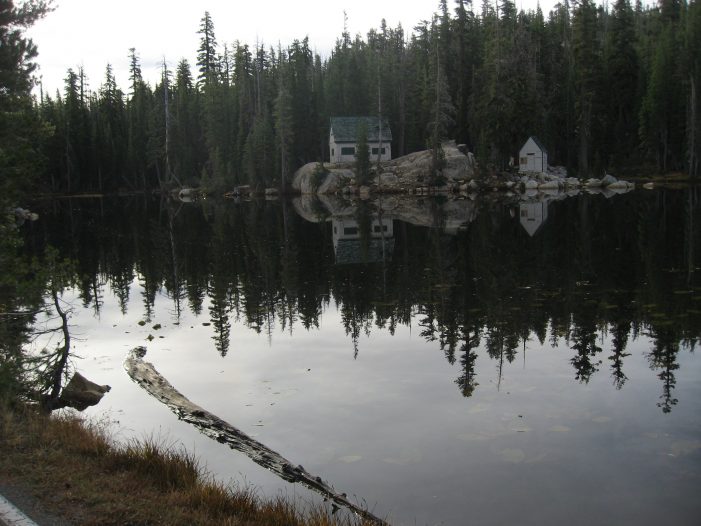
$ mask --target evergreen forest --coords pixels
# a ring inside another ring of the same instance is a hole
[[[126,191],[196,185],[210,191],[230,190],[237,185],[286,188],[295,169],[306,163],[327,160],[329,117],[340,115],[381,115],[389,120],[393,135],[392,151],[399,155],[425,149],[436,139],[453,139],[474,151],[483,171],[504,171],[528,135],[537,135],[548,148],[551,164],[564,165],[573,175],[680,172],[699,176],[701,113],[698,108],[698,87],[701,82],[701,9],[699,1],[663,0],[651,7],[618,0],[609,8],[588,0],[558,3],[550,13],[517,10],[512,0],[485,1],[479,6],[465,0],[440,0],[437,13],[410,30],[385,25],[354,38],[345,28],[328,58],[314,54],[308,38],[294,41],[286,47],[229,43],[216,34],[213,18],[206,12],[199,24],[200,43],[196,65],[182,59],[173,70],[164,62],[160,81],[153,86],[143,80],[138,50],[124,50],[130,73],[126,93],[117,83],[110,64],[96,90],[80,68],[67,70],[62,92],[29,94],[35,49],[30,45],[20,97],[3,101],[3,119],[20,119],[29,139],[22,141],[23,152],[42,161],[42,168],[33,170],[33,188],[60,193]],[[3,22],[4,32],[33,20]],[[36,11],[46,10],[45,2],[24,2]],[[4,0],[5,9],[33,11]]]

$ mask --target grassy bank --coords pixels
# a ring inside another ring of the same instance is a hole
[[[0,482],[18,489],[41,503],[54,515],[76,524],[86,525],[165,524],[278,525],[282,526],[350,524],[350,521],[338,520],[319,508],[301,511],[282,498],[266,501],[261,500],[250,490],[221,484],[208,475],[191,454],[147,440],[120,445],[111,440],[103,428],[71,416],[44,416],[24,408],[19,410],[0,409]]]

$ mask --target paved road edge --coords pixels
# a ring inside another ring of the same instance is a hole
[[[39,526],[31,519],[4,497],[0,494],[0,524],[7,526]]]

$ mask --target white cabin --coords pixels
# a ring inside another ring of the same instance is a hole
[[[375,161],[381,148],[380,160],[385,161],[392,159],[391,148],[392,134],[387,120],[383,118],[381,123],[379,117],[331,117],[330,122],[329,143],[330,163],[354,162],[357,144],[358,131],[361,123],[365,122],[367,133],[367,138],[371,162]]]
[[[547,151],[535,136],[531,136],[522,147],[519,153],[519,172],[528,172],[543,173],[547,172],[548,164],[548,156]]]

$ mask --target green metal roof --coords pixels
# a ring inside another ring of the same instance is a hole
[[[335,139],[336,143],[346,142],[351,143],[355,143],[357,139],[359,127],[362,121],[366,122],[368,142],[379,142],[379,130],[380,119],[377,117],[332,117],[330,120],[330,127]],[[389,124],[386,118],[382,118],[382,141],[391,142],[392,136]]]

